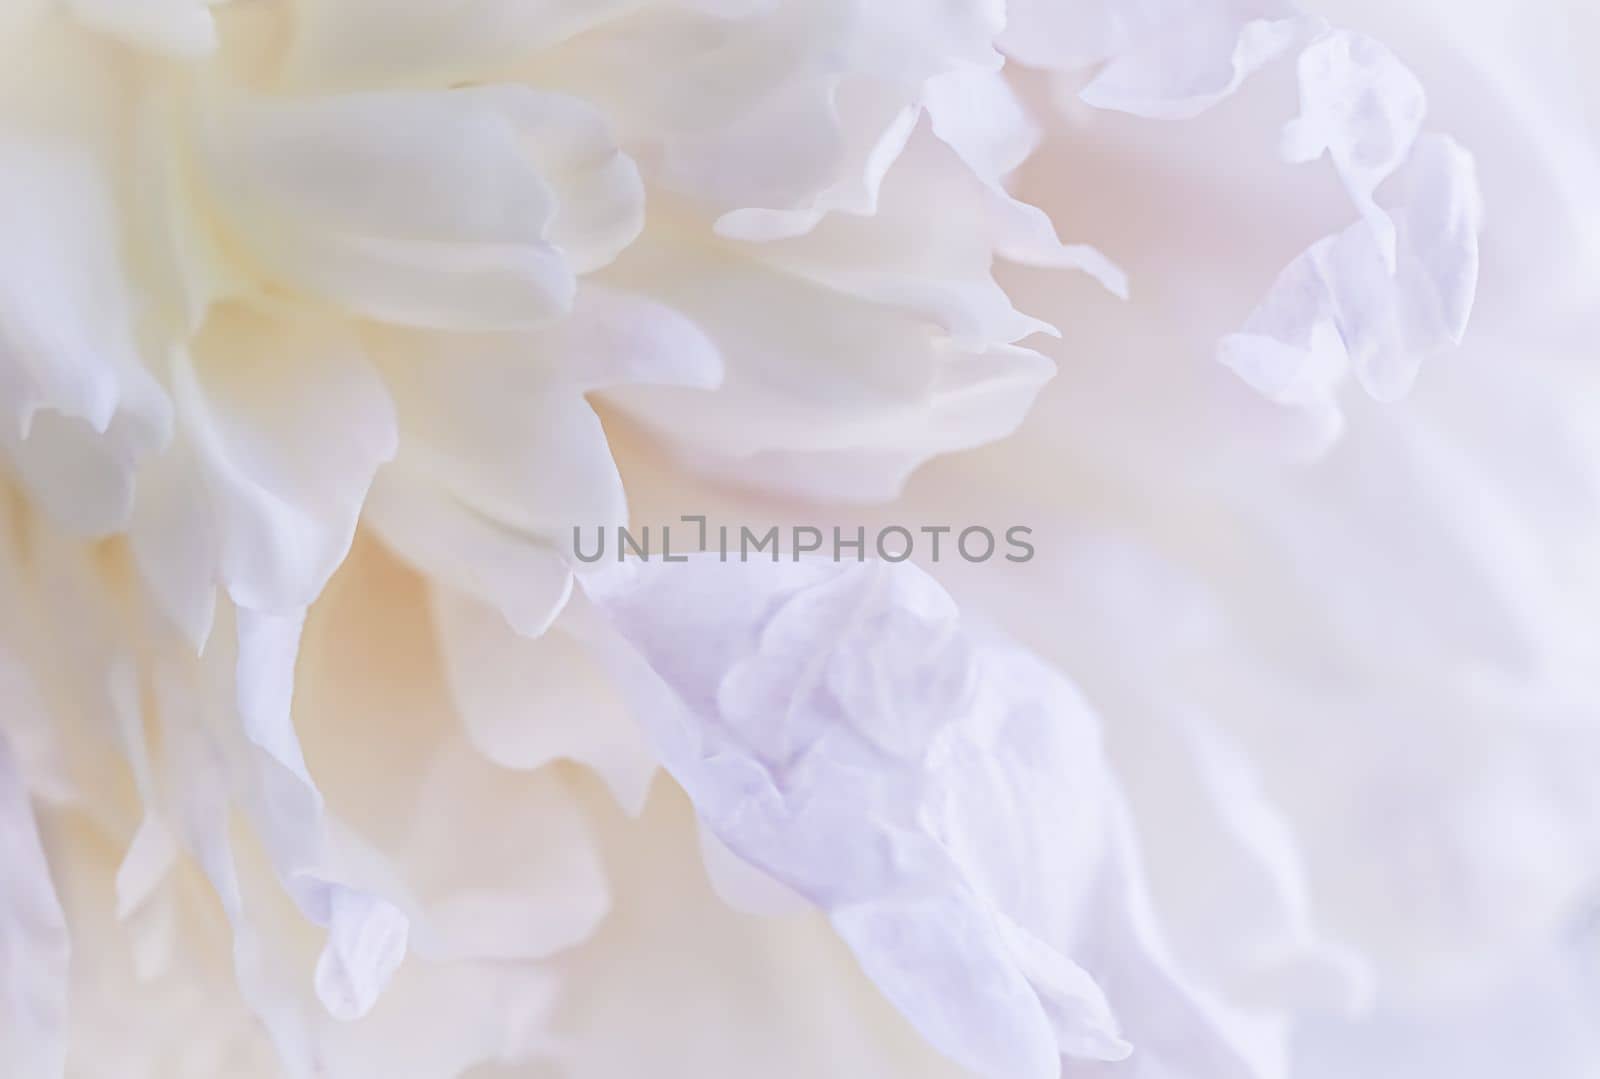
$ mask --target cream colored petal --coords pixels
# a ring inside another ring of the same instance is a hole
[[[696,322],[723,355],[727,374],[717,393],[671,388],[624,387],[608,391],[605,399],[663,436],[697,467],[750,484],[812,495],[833,491],[846,498],[880,498],[893,493],[911,470],[928,457],[996,438],[1011,430],[1052,371],[1049,364],[1027,349],[998,344],[976,346],[953,340],[916,310],[930,301],[909,295],[903,304],[878,303],[807,278],[813,271],[754,261],[727,247],[674,246],[667,235],[645,237],[607,276],[608,281],[668,304]]]
[[[138,47],[191,59],[208,56],[217,46],[217,32],[209,8],[225,0],[66,0],[66,7],[86,26],[122,39]]]
[[[367,883],[398,895],[413,920],[413,953],[432,963],[540,960],[586,939],[606,913],[610,894],[589,826],[559,769],[540,767],[549,761],[503,761],[479,753],[469,741],[475,716],[458,706],[448,654],[439,644],[448,637],[429,600],[429,585],[368,539],[332,585],[307,627],[296,706],[305,734],[306,752],[342,834],[334,837],[379,875]],[[544,699],[534,693],[505,701],[528,723],[560,723],[563,716],[544,713]],[[381,772],[370,768],[374,751],[387,762]],[[484,612],[511,636],[496,611]]]
[[[122,260],[120,208],[106,175],[113,162],[91,143],[77,141],[67,132],[48,139],[14,132],[0,141],[0,224],[8,238],[6,254],[0,261],[0,409],[6,414],[0,441],[24,480],[51,511],[77,531],[92,535],[120,529],[132,508],[134,474],[144,456],[160,448],[172,434],[171,403],[144,365],[137,343],[133,295]]]
[[[598,112],[577,99],[516,86],[481,86],[441,92],[389,91],[306,98],[241,100],[209,117],[204,154],[211,196],[251,257],[288,287],[324,298],[381,321],[442,329],[494,330],[533,326],[571,307],[578,273],[607,262],[636,235],[642,219],[642,190],[634,165],[613,146]]]
[[[658,764],[623,702],[587,650],[558,624],[537,639],[518,635],[496,610],[437,586],[432,591],[432,610],[452,694],[469,737],[480,752],[502,767],[532,771],[558,760],[571,760],[595,770],[605,781],[620,805],[631,814],[640,813]]]
[[[627,819],[597,789],[588,800],[602,829],[617,907],[594,940],[563,959],[558,966],[567,986],[552,1029],[553,1059],[547,1070],[572,1079],[600,1079],[645,1074],[665,1079],[732,1079],[757,1073],[777,1079],[813,1079],[821,1074],[849,1079],[952,1079],[961,1072],[928,1048],[869,984],[848,952],[817,915],[759,918],[731,911],[712,890],[701,867],[693,812],[675,785],[659,786],[640,820]]]
[[[269,612],[302,609],[311,602],[347,552],[367,490],[379,465],[395,454],[397,431],[391,400],[353,334],[339,323],[321,318],[230,306],[216,310],[195,345],[193,362],[181,358],[173,369],[185,440],[206,495],[210,525],[217,543],[217,580],[242,607]]]

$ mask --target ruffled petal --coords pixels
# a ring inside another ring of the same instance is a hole
[[[1112,1008],[1129,1024],[1135,1051],[1203,1075],[1257,1075],[1256,1045],[1179,975],[1160,942],[1115,787],[1099,751],[1094,719],[1066,682],[1020,649],[964,631],[949,597],[916,569],[876,565],[720,563],[701,558],[685,565],[635,563],[585,580],[585,590],[632,649],[604,648],[669,770],[684,786],[705,822],[737,855],[823,908],[880,988],[934,1045],[968,1068],[998,1076],[1056,1076],[1062,1054],[1112,1061],[1128,1055]],[[1100,986],[1128,993],[1124,1011]]]
[[[1298,64],[1302,113],[1284,131],[1283,152],[1289,162],[1304,162],[1327,154],[1369,227],[1375,232],[1379,249],[1390,272],[1395,270],[1395,225],[1373,199],[1377,187],[1408,160],[1427,111],[1427,98],[1419,80],[1390,50],[1372,38],[1346,31],[1334,31],[1319,38],[1300,55]]]
[[[1459,339],[1476,285],[1479,199],[1470,158],[1461,150],[1419,149],[1414,154],[1428,102],[1419,79],[1394,53],[1370,36],[1334,28],[1285,4],[1255,5],[1215,0],[1194,5],[1153,2],[1114,11],[1099,2],[1053,8],[1024,4],[1016,8],[1009,46],[1043,63],[1032,42],[1062,38],[1078,26],[1088,41],[1078,60],[1107,62],[1080,93],[1088,104],[1153,117],[1193,117],[1234,93],[1252,72],[1297,47],[1301,113],[1282,133],[1282,153],[1292,163],[1328,155],[1365,225],[1323,240],[1285,270],[1271,296],[1243,331],[1222,343],[1224,361],[1277,402],[1299,406],[1325,449],[1342,427],[1334,393],[1351,367],[1372,394],[1388,401],[1408,390],[1423,356]],[[1402,268],[1397,248],[1399,223],[1376,200],[1377,187],[1414,158],[1412,204],[1432,211],[1414,225],[1416,251]],[[1061,60],[1048,66],[1068,71],[1082,64]],[[1404,341],[1406,323],[1417,323],[1414,341]],[[1349,343],[1339,335],[1348,329],[1361,339]]]
[[[1482,212],[1473,159],[1446,136],[1429,135],[1419,143],[1408,171],[1408,190],[1394,213],[1398,240],[1394,272],[1387,267],[1380,234],[1364,221],[1316,244],[1287,268],[1241,331],[1223,340],[1219,359],[1276,402],[1333,409],[1332,396],[1350,372],[1373,397],[1390,402],[1406,394],[1425,358],[1461,341],[1475,295],[1478,273],[1478,236]]]
[[[1056,332],[1053,328],[1018,311],[992,274],[995,256],[1041,266],[1084,269],[1101,275],[1109,263],[1091,251],[1062,244],[1047,216],[1007,195],[998,177],[970,167],[960,147],[938,135],[937,114],[927,129],[917,129],[885,182],[882,203],[870,218],[832,217],[802,236],[737,251],[807,281],[925,319],[965,347],[979,348],[992,343],[1017,341],[1036,332]],[[934,214],[958,212],[974,226],[963,230],[929,229],[926,224]],[[1126,288],[1119,271],[1112,268],[1101,279],[1115,293]],[[966,154],[982,153],[968,145]]]
[[[355,1075],[378,1063],[419,1079],[449,1079],[483,1063],[522,1060],[542,1047],[558,986],[541,961],[592,934],[610,900],[587,822],[562,775],[548,770],[534,777],[497,768],[473,753],[458,732],[429,629],[424,584],[369,543],[319,600],[302,637],[297,619],[220,609],[220,620],[239,623],[239,647],[220,631],[198,660],[181,649],[161,651],[154,692],[169,783],[163,803],[184,848],[209,877],[232,935],[235,990],[194,965],[210,961],[211,904],[179,907],[182,926],[169,975],[145,991],[139,1018],[155,1025],[137,1037],[119,1027],[99,993],[90,1022],[129,1075]],[[188,867],[182,865],[134,915],[140,920],[176,898]],[[109,946],[86,967],[113,976],[121,950]],[[277,1057],[247,1054],[246,1036],[267,1033]],[[406,1035],[421,1022],[438,1027],[422,1046]],[[303,746],[286,711],[291,695],[306,737]],[[373,746],[384,743],[384,769],[372,768]],[[252,828],[229,828],[235,806]],[[410,959],[395,970],[402,938]],[[313,774],[331,791],[327,806]],[[204,1036],[182,1027],[201,1022]]]

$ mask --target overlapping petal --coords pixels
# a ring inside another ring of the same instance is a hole
[[[452,588],[499,608],[518,631],[537,637],[559,613],[571,589],[569,555],[574,529],[610,529],[626,523],[625,497],[600,421],[584,398],[589,391],[625,384],[677,385],[696,395],[718,385],[723,363],[714,343],[682,315],[634,294],[590,288],[570,317],[544,331],[500,335],[378,334],[372,337],[405,432],[398,458],[380,479],[367,513],[375,528],[396,550]]]
[[[531,327],[571,308],[578,273],[604,264],[632,239],[642,221],[642,193],[633,163],[617,151],[593,106],[563,95],[503,84],[446,91],[378,91],[319,97],[232,101],[207,118],[203,155],[210,189],[227,227],[248,248],[247,255],[284,284],[379,321],[436,329],[501,330]]]
[[[1415,151],[1406,175],[1408,190],[1394,216],[1393,248],[1386,253],[1382,233],[1367,220],[1319,242],[1288,266],[1239,333],[1223,340],[1218,357],[1250,384],[1281,404],[1334,409],[1331,398],[1349,374],[1377,399],[1391,402],[1409,391],[1425,358],[1461,342],[1476,291],[1482,206],[1473,160],[1446,136],[1427,136]],[[1387,226],[1391,217],[1377,209]]]
[[[91,535],[112,531],[124,525],[133,505],[133,477],[143,459],[163,445],[172,433],[172,407],[160,385],[145,368],[139,349],[134,297],[127,279],[117,194],[108,181],[109,162],[93,144],[73,144],[70,134],[7,132],[0,140],[0,203],[8,244],[0,266],[0,408],[5,411],[0,443],[30,491],[77,530]]]
[[[820,496],[877,499],[890,497],[927,458],[1000,438],[1013,429],[1053,369],[1035,353],[1013,342],[1047,326],[1018,312],[992,277],[995,257],[1057,267],[1087,268],[1117,288],[1120,274],[1093,251],[1061,244],[1049,222],[967,167],[955,148],[920,129],[885,181],[885,203],[872,216],[832,215],[802,236],[756,243],[727,240],[685,242],[701,224],[689,213],[654,224],[603,278],[668,304],[700,325],[727,360],[726,377],[716,394],[624,388],[606,394],[609,400],[680,448],[694,466],[744,483]],[[935,233],[924,226],[929,215],[959,207],[979,224],[971,233]]]
[[[1129,991],[1127,1033],[1155,1061],[1182,1045],[1187,1067],[1208,1075],[1252,1074],[1253,1064],[1223,1015],[1185,984],[1157,937],[1116,790],[1104,769],[1094,719],[1068,684],[1027,654],[962,628],[950,597],[913,568],[812,563],[727,566],[703,557],[684,566],[626,567],[586,580],[584,588],[628,647],[609,654],[669,771],[684,786],[705,822],[735,853],[821,907],[879,986],[933,1044],[967,1067],[993,1075],[1056,1075],[1061,1056],[1116,1061],[1130,1052],[1104,985]],[[691,643],[656,611],[679,610],[693,594],[697,631]]]
[[[1401,59],[1375,39],[1299,13],[1296,5],[1208,0],[1199,4],[1149,3],[1122,10],[1094,3],[1049,8],[1024,4],[1014,12],[1007,43],[1026,58],[1037,41],[1065,38],[1076,29],[1087,43],[1076,52],[1050,52],[1048,66],[1062,72],[1102,63],[1078,96],[1090,105],[1151,117],[1194,117],[1235,93],[1249,75],[1290,50],[1296,51],[1301,113],[1282,133],[1283,157],[1294,164],[1328,155],[1365,225],[1325,238],[1292,263],[1241,334],[1224,342],[1221,359],[1274,399],[1313,411],[1326,440],[1339,429],[1336,388],[1353,366],[1363,387],[1386,401],[1407,392],[1424,357],[1460,341],[1476,290],[1481,212],[1471,156],[1446,136],[1433,137],[1413,153],[1428,107],[1421,81]],[[1412,246],[1401,267],[1396,222],[1374,197],[1378,187],[1408,164],[1419,220],[1412,225]],[[1286,343],[1293,358],[1273,354],[1273,340]]]

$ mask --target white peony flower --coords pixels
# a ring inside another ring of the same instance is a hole
[[[782,1075],[1320,1079],[1324,1076],[1588,1076],[1600,1061],[1586,924],[1600,851],[1595,441],[1586,424],[1600,87],[1573,54],[1597,27],[1566,7],[1205,0],[17,0],[0,15],[0,773],[0,1076]],[[628,526],[703,553],[588,564],[574,538]],[[720,554],[716,529],[816,533],[815,556]],[[968,557],[957,533],[1023,527],[1030,558]],[[871,539],[900,529],[919,565],[899,564]]]

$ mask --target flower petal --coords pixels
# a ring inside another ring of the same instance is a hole
[[[541,960],[587,939],[608,910],[609,891],[587,820],[560,769],[537,769],[548,761],[505,763],[484,759],[469,742],[471,718],[458,712],[429,601],[429,585],[371,540],[365,540],[311,614],[296,684],[296,710],[308,758],[328,793],[332,848],[364,888],[393,896],[412,921],[409,952],[432,968],[466,962]],[[505,636],[519,641],[495,611],[484,609],[481,615]],[[381,745],[386,765],[380,772],[370,767],[374,748]],[[542,719],[523,710],[518,720]]]
[[[145,368],[136,343],[132,300],[122,264],[117,204],[106,178],[110,166],[91,146],[65,136],[48,141],[11,135],[0,140],[0,228],[8,238],[0,264],[0,440],[35,495],[75,531],[93,535],[120,528],[131,509],[133,476],[142,458],[162,446],[171,435],[172,408],[160,386]]]
[[[1093,718],[1066,682],[1021,650],[962,630],[951,599],[919,571],[903,565],[725,564],[701,558],[684,565],[634,563],[584,580],[585,589],[632,650],[596,642],[630,692],[666,766],[687,790],[706,824],[739,856],[823,908],[878,985],[934,1045],[968,1068],[998,1076],[1057,1076],[1062,1052],[1109,1061],[1127,1055],[1100,985],[1126,991],[1135,1049],[1157,1060],[1181,1052],[1192,1075],[1256,1075],[1240,1033],[1174,971],[1156,932],[1115,788],[1101,756]]]
[[[1395,226],[1373,198],[1377,187],[1407,161],[1427,110],[1427,98],[1419,80],[1390,50],[1372,38],[1346,31],[1334,31],[1319,38],[1298,58],[1302,113],[1284,131],[1283,152],[1289,162],[1307,162],[1327,153],[1365,220],[1377,235],[1379,249],[1391,273],[1395,264]]]
[[[0,1061],[7,1073],[21,1077],[61,1075],[66,1049],[67,974],[69,944],[65,919],[55,892],[30,803],[30,794],[17,766],[4,731],[0,729],[0,854],[6,867],[0,881],[0,982],[5,987],[0,996]]]
[[[328,939],[316,965],[316,993],[332,1016],[349,1021],[370,1011],[405,953],[408,925],[404,915],[389,901],[325,877],[323,798],[308,772],[290,714],[293,680],[304,616],[263,615],[241,608],[237,613],[238,647],[237,687],[239,720],[243,734],[259,753],[255,819],[280,880],[309,919],[328,928]]]
[[[582,396],[590,390],[629,384],[673,385],[705,390],[717,384],[722,370],[719,355],[704,334],[680,315],[646,299],[599,288],[586,288],[573,314],[542,330],[516,334],[464,335],[390,332],[369,337],[397,407],[404,436],[401,464],[426,473],[477,512],[522,532],[565,540],[572,527],[622,524],[626,517],[624,496],[601,424]]]
[[[396,551],[449,586],[499,608],[519,631],[537,637],[565,604],[571,580],[561,558],[577,528],[612,528],[627,523],[625,497],[603,427],[583,395],[594,388],[649,383],[705,389],[721,378],[721,360],[714,345],[687,318],[642,297],[595,286],[585,289],[572,315],[545,328],[516,334],[472,335],[384,332],[369,336],[398,407],[404,438],[398,460],[381,476],[369,515],[375,528]]]
[[[378,465],[394,456],[397,436],[393,407],[385,390],[351,334],[337,323],[304,316],[278,317],[230,304],[214,311],[195,347],[195,361],[179,358],[173,371],[185,435],[204,486],[217,545],[216,578],[242,607],[265,611],[302,609],[313,600],[348,550],[363,501]],[[178,599],[175,609],[192,610],[193,599]]]
[[[533,770],[557,760],[571,760],[590,767],[604,779],[621,806],[635,816],[641,809],[658,765],[641,732],[591,656],[559,624],[536,639],[517,634],[500,614],[479,602],[436,587],[432,591],[432,605],[440,646],[454,699],[473,744],[492,761],[505,768]]]
[[[1319,18],[1295,15],[1292,5],[1268,5],[1276,17],[1253,17],[1250,7],[1230,4],[1201,4],[1189,18],[1178,18],[1154,31],[1149,38],[1112,57],[1080,92],[1081,99],[1090,105],[1153,118],[1190,118],[1234,94],[1247,78],[1298,43],[1316,36],[1324,25]]]
[[[139,493],[129,525],[128,538],[135,563],[156,605],[198,654],[204,647],[214,619],[221,558],[219,527],[203,485],[195,481],[200,472],[190,440],[179,439],[148,462],[139,475]]]
[[[493,330],[532,326],[570,308],[577,274],[606,263],[635,236],[642,222],[642,187],[632,162],[616,150],[597,111],[576,99],[515,86],[484,86],[437,92],[376,92],[282,101],[241,101],[212,117],[205,146],[211,187],[229,226],[268,269],[291,286],[331,299],[376,320],[432,328]]]
[[[1275,401],[1330,408],[1332,395],[1348,371],[1378,400],[1396,400],[1408,391],[1424,358],[1461,341],[1476,289],[1481,205],[1472,158],[1445,136],[1429,136],[1419,142],[1408,171],[1409,189],[1395,215],[1399,236],[1394,273],[1386,265],[1379,235],[1364,221],[1314,245],[1287,268],[1240,332],[1223,340],[1218,354],[1222,362]]]
[[[209,8],[221,0],[66,0],[66,5],[75,17],[87,27],[110,34],[138,47],[186,58],[199,58],[210,54],[217,47],[217,32]]]
[[[698,861],[695,816],[675,783],[658,783],[641,819],[625,817],[600,791],[590,797],[591,812],[604,839],[607,868],[615,880],[616,906],[593,940],[559,965],[565,1002],[549,1029],[559,1071],[576,1076],[632,1076],[666,1072],[682,1077],[765,1076],[916,1076],[920,1079],[954,1079],[968,1074],[927,1046],[864,977],[857,961],[817,913],[760,919],[738,913],[720,902]]]
[[[925,84],[943,73],[1000,67],[991,41],[1004,20],[1000,4],[991,0],[941,5],[935,9],[905,0],[821,3],[736,4],[731,11],[707,10],[697,18],[681,11],[657,21],[656,33],[640,34],[625,24],[562,50],[561,69],[581,93],[607,105],[629,142],[652,148],[652,182],[720,216],[718,231],[748,240],[801,234],[831,212],[872,214],[883,174],[898,155],[917,116]]]
[[[480,514],[426,475],[396,464],[379,473],[365,510],[369,526],[405,561],[445,585],[497,608],[516,631],[535,638],[545,632],[564,608],[572,590],[572,573],[561,550],[549,541],[514,530]]]
[[[715,395],[686,389],[627,386],[608,391],[605,399],[662,436],[699,468],[767,489],[861,499],[888,498],[926,458],[1000,437],[1013,429],[1054,367],[1029,349],[959,340],[931,325],[924,311],[937,305],[953,319],[1001,319],[1017,329],[1021,319],[980,283],[956,282],[943,292],[937,280],[921,286],[888,268],[881,285],[886,303],[828,286],[828,274],[848,277],[848,259],[774,252],[769,266],[751,259],[746,251],[708,244],[689,250],[648,234],[605,276],[608,282],[665,302],[700,326],[727,362],[726,379]],[[974,306],[972,316],[961,312],[950,296]],[[985,279],[992,251],[982,259]]]

